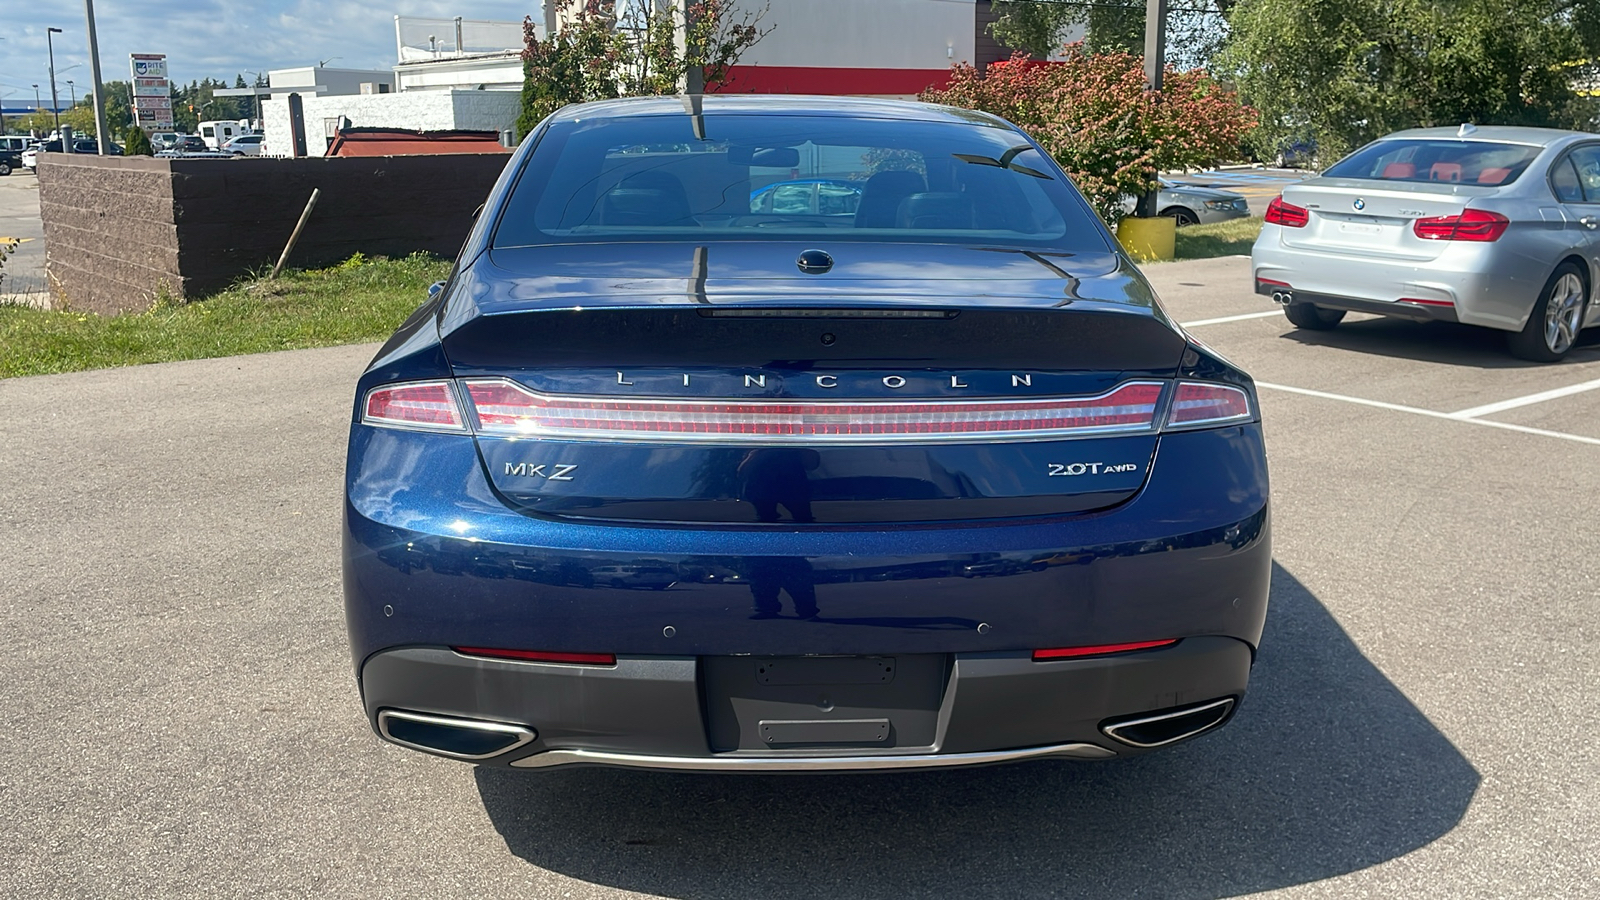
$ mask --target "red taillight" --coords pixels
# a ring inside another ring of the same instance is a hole
[[[1309,219],[1309,210],[1286,202],[1281,195],[1271,201],[1267,209],[1264,219],[1266,223],[1295,228],[1307,226]]]
[[[1111,654],[1121,653],[1176,644],[1178,639],[1159,640],[1114,644],[1034,650],[1033,661],[1044,661]]]
[[[1494,242],[1509,228],[1510,219],[1495,212],[1468,208],[1457,215],[1415,219],[1413,230],[1417,237],[1428,240],[1445,240],[1479,242]]]
[[[1242,389],[1230,386],[1195,382],[1180,382],[1168,418],[1168,427],[1193,427],[1199,425],[1210,425],[1251,418],[1251,412],[1248,393]]]
[[[465,430],[464,421],[457,407],[453,390],[447,381],[406,383],[376,388],[368,392],[363,409],[362,422],[370,424],[445,430]]]
[[[1029,440],[1058,436],[1146,431],[1152,428],[1163,385],[1155,382],[1131,382],[1097,397],[966,401],[872,402],[609,399],[540,395],[504,379],[466,382],[481,432],[533,437],[622,441],[667,440],[721,443],[865,443],[941,441],[964,437]]]
[[[523,661],[609,666],[617,664],[615,654],[605,653],[576,653],[466,647],[452,647],[455,652],[465,655]]]

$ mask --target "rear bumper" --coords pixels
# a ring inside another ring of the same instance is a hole
[[[1377,301],[1293,290],[1288,290],[1293,298],[1291,303],[1307,303],[1325,308],[1373,314],[1419,321],[1432,321],[1459,322],[1455,306],[1401,301],[1389,302]],[[1255,286],[1256,294],[1271,295],[1287,290],[1281,286],[1263,282],[1258,280]]]
[[[1288,285],[1295,297],[1321,306],[1426,321],[1450,321],[1505,330],[1521,329],[1550,272],[1500,244],[1449,242],[1433,260],[1406,260],[1291,247],[1281,243],[1282,226],[1264,225],[1252,252],[1252,270],[1257,293],[1271,293],[1272,287],[1262,290],[1263,281]]]
[[[624,657],[611,667],[515,662],[464,656],[442,647],[408,647],[376,653],[361,669],[361,683],[368,719],[381,736],[380,712],[395,710],[465,721],[509,724],[536,736],[474,763],[522,768],[595,765],[716,771],[798,771],[918,768],[989,764],[1045,757],[1099,759],[1141,753],[1151,748],[1115,738],[1106,723],[1219,701],[1193,735],[1211,731],[1227,721],[1246,688],[1252,657],[1250,645],[1232,638],[1211,636],[1186,639],[1170,647],[1106,657],[1035,662],[1027,652],[949,654],[931,742],[889,747],[852,746],[782,750],[713,750],[705,660],[692,657]],[[887,708],[882,715],[892,721],[903,711]],[[429,748],[396,740],[416,750]]]

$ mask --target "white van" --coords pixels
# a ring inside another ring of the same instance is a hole
[[[198,134],[210,149],[219,150],[232,139],[248,131],[235,120],[201,121],[198,126]]]

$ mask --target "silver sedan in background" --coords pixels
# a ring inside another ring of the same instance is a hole
[[[1318,176],[1288,187],[1270,205],[1251,255],[1255,289],[1283,304],[1289,320],[1299,328],[1332,329],[1349,310],[1417,320],[1453,321],[1506,331],[1510,351],[1521,359],[1558,361],[1571,350],[1581,329],[1600,324],[1600,312],[1589,302],[1600,271],[1600,135],[1548,129],[1465,125],[1398,132],[1359,149]]]

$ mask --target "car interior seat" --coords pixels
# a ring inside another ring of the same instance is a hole
[[[971,229],[973,225],[973,205],[965,195],[953,192],[924,192],[910,195],[900,202],[896,217],[895,227],[903,229]]]
[[[602,205],[601,220],[604,225],[641,226],[676,226],[697,224],[692,216],[687,193],[681,180],[669,173],[660,171],[644,171],[627,176],[605,193]]]
[[[1456,163],[1447,163],[1441,162],[1431,165],[1429,176],[1430,180],[1438,181],[1461,182],[1462,166]]]
[[[926,182],[921,174],[909,171],[890,171],[873,174],[863,185],[859,204],[856,211],[854,226],[858,228],[895,228],[902,200],[926,190]]]
[[[1489,167],[1481,170],[1477,178],[1478,184],[1493,185],[1497,185],[1503,183],[1510,175],[1511,169],[1503,167]]]
[[[1410,163],[1390,163],[1385,166],[1381,174],[1381,178],[1392,179],[1396,179],[1411,178],[1415,176],[1416,168],[1414,164]]]

